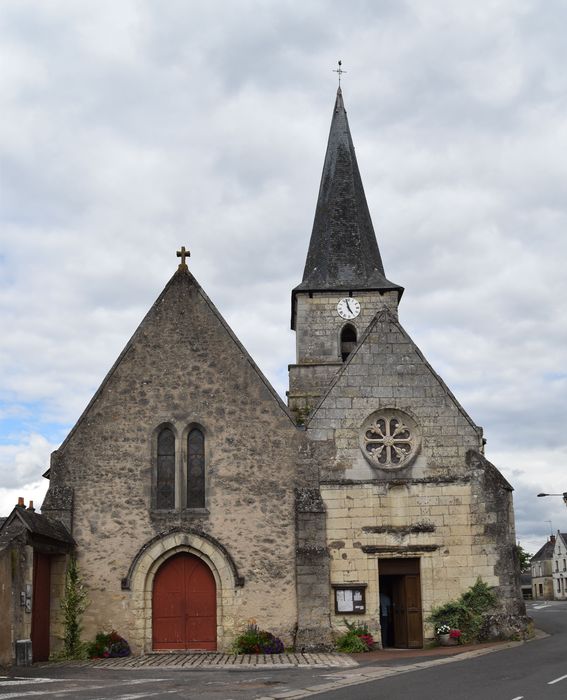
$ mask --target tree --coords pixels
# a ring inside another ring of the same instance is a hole
[[[516,546],[516,551],[519,563],[521,573],[526,573],[530,571],[531,561],[533,555],[524,550],[522,546],[518,543]]]

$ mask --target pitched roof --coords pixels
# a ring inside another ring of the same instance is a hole
[[[532,558],[531,561],[540,561],[549,560],[553,558],[553,554],[555,545],[555,541],[548,540]]]
[[[396,290],[400,297],[404,289],[386,278],[363,187],[341,91],[339,87],[334,108],[310,243],[302,282],[292,291],[292,299],[298,291],[355,290]]]
[[[66,529],[60,522],[50,519],[43,515],[18,506],[16,506],[8,517],[0,525],[0,530],[3,534],[8,531],[11,524],[17,519],[29,533],[60,542],[69,545],[73,545],[74,541],[72,537]]]

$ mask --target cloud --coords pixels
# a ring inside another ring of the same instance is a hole
[[[24,498],[26,507],[32,502],[36,510],[40,507],[48,487],[48,482],[44,480],[27,483],[23,483],[17,487],[12,488],[0,487],[0,511],[4,516],[8,515],[17,504],[20,497]]]
[[[49,467],[49,456],[55,446],[51,444],[42,436],[38,434],[30,434],[22,437],[21,441],[17,444],[0,445],[0,469],[3,475],[2,487],[13,488],[21,484],[25,485],[37,480],[38,476]]]
[[[184,243],[191,249],[190,268],[282,396],[285,391],[287,364],[294,361],[294,338],[289,329],[290,291],[301,279],[313,217],[335,89],[337,58],[344,60],[343,90],[364,183],[388,277],[407,288],[400,307],[400,320],[476,422],[485,427],[487,455],[516,487],[517,531],[526,542],[545,538],[549,513],[556,527],[567,529],[561,499],[536,499],[533,491],[565,489],[567,394],[566,228],[567,128],[565,113],[567,47],[563,39],[567,9],[558,1],[508,0],[487,3],[421,2],[324,2],[267,4],[250,0],[239,2],[96,2],[3,2],[0,36],[7,58],[0,77],[0,185],[3,195],[0,207],[0,420],[0,484],[22,490],[45,470],[47,454],[70,428],[176,267],[175,250]]]

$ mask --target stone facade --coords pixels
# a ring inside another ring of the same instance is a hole
[[[26,594],[26,590],[31,590],[33,575],[33,549],[18,537],[0,549],[0,666],[10,666],[15,660],[15,645],[18,640],[30,639],[31,633],[31,605],[21,605],[20,600],[21,593]]]
[[[361,305],[361,311],[358,317],[347,322],[337,314],[337,304],[343,295],[335,292],[296,293],[296,347],[297,363],[289,366],[289,383],[288,402],[291,410],[301,417],[306,417],[313,409],[343,363],[341,357],[341,332],[346,325],[353,326],[359,339],[371,322],[378,308],[388,307],[395,316],[397,312],[398,293],[392,291],[382,293],[367,291],[354,292]]]
[[[366,624],[378,635],[380,562],[385,559],[419,557],[423,620],[433,608],[456,597],[474,583],[478,576],[501,592],[503,600],[511,599],[522,613],[514,562],[514,523],[510,486],[482,455],[483,443],[482,432],[470,419],[400,325],[395,314],[385,305],[375,316],[358,344],[308,421],[307,433],[315,453],[321,446],[327,456],[320,460],[320,489],[327,513],[327,541],[331,559],[330,570],[332,584],[363,584],[366,588]],[[361,446],[361,432],[369,415],[391,411],[411,417],[420,430],[415,459],[406,466],[382,468],[368,461]],[[334,613],[330,602],[333,625],[340,630],[344,615]],[[426,626],[426,635],[432,637],[433,631]]]
[[[71,532],[90,603],[83,620],[85,638],[112,628],[127,637],[135,654],[168,647],[155,645],[158,580],[174,560],[190,561],[214,583],[215,627],[212,644],[225,651],[251,618],[298,649],[330,648],[345,619],[364,620],[380,645],[421,646],[432,633],[425,620],[432,608],[460,595],[480,576],[500,594],[502,621],[524,619],[517,575],[511,487],[483,455],[483,435],[399,324],[398,305],[403,289],[385,278],[340,92],[336,101],[314,225],[303,281],[292,292],[292,326],[297,332],[297,361],[290,368],[289,410],[273,390],[182,261],[63,444],[52,456],[49,488],[42,514]],[[188,508],[192,472],[189,437],[196,429],[204,443],[200,457],[204,502]],[[52,562],[52,634],[60,631],[56,610],[64,576],[64,556]],[[184,593],[187,606],[203,593]]]
[[[286,409],[187,269],[181,266],[140,326],[79,421],[52,460],[50,479],[53,488],[60,484],[73,491],[73,511],[67,514],[77,546],[78,564],[88,586],[90,604],[84,617],[85,636],[90,637],[102,629],[126,630],[135,652],[151,650],[150,602],[153,577],[161,561],[183,550],[205,559],[216,579],[219,611],[219,646],[226,649],[248,619],[269,620],[271,629],[291,644],[296,624],[294,471],[297,431]],[[166,424],[175,432],[177,446],[177,490],[184,477],[182,466],[188,428],[196,424],[203,427],[206,447],[206,508],[200,509],[174,508],[166,511],[154,508],[156,431]],[[42,512],[61,517],[60,503],[53,503],[50,490]]]

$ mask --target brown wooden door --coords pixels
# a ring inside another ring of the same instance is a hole
[[[31,634],[33,662],[49,660],[50,646],[49,642],[50,622],[50,559],[49,555],[34,551],[32,596],[32,625]]]
[[[191,554],[181,553],[167,560],[159,569],[154,579],[152,617],[153,615],[153,649],[158,650],[191,649],[216,650],[216,585],[212,572],[202,560]]]
[[[405,596],[407,615],[407,646],[410,648],[419,648],[423,647],[422,627],[421,594],[420,575],[405,575]]]
[[[423,644],[420,571],[420,563],[418,558],[391,558],[379,560],[379,589],[392,597],[392,620],[393,634],[390,634],[389,628],[383,638],[384,643],[392,643],[394,647],[409,648],[421,648]]]
[[[405,578],[404,576],[393,577],[392,596],[393,623],[394,627],[394,646],[398,647],[407,648],[408,644],[407,617]]]

